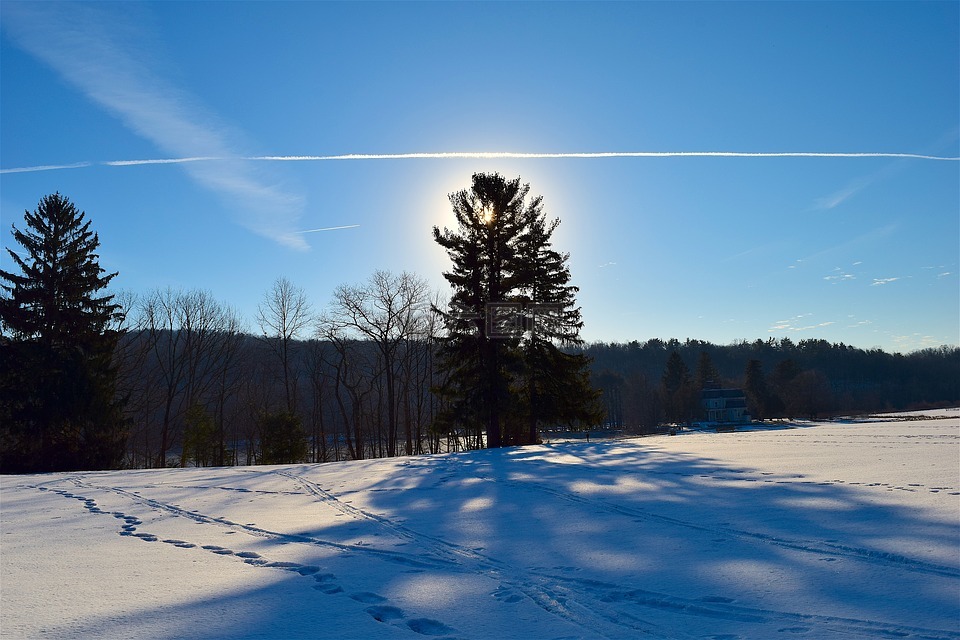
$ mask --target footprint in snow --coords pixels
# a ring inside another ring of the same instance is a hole
[[[404,612],[400,609],[396,607],[387,605],[378,605],[376,606],[368,607],[365,611],[372,617],[379,622],[387,623],[404,618]]]
[[[408,628],[418,634],[432,636],[438,636],[447,635],[454,632],[454,629],[436,620],[425,618],[410,619],[406,623]]]
[[[203,545],[201,548],[212,552],[219,555],[233,555],[233,551],[219,546],[213,545]]]
[[[359,602],[369,604],[385,602],[387,598],[371,592],[360,592],[349,595],[350,598]]]
[[[253,566],[266,566],[270,563],[266,560],[261,558],[246,558],[243,563]]]
[[[331,595],[343,592],[343,588],[333,580],[337,577],[333,574],[329,573],[318,573],[314,575],[314,579],[317,583],[313,588],[326,594]]]
[[[454,633],[454,629],[437,620],[426,618],[415,618],[404,620],[405,615],[402,609],[390,605],[378,604],[365,609],[366,613],[379,622],[392,625],[401,628],[405,627],[418,634],[429,636],[444,636]],[[362,592],[349,595],[353,599],[363,603],[377,602],[384,602],[386,599],[379,595],[368,592]]]
[[[320,571],[320,567],[313,565],[300,565],[297,567],[291,567],[291,570],[295,571],[301,575],[304,576],[312,575],[316,574]]]
[[[195,548],[196,546],[195,544],[187,542],[181,540],[171,539],[167,539],[162,541],[162,542],[167,544],[171,544],[176,547],[181,548]]]
[[[502,585],[490,594],[490,595],[498,601],[511,604],[519,602],[523,599],[523,596],[519,594],[511,588]]]

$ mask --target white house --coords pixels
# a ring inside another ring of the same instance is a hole
[[[710,422],[741,423],[750,421],[750,416],[747,410],[745,394],[741,389],[703,389],[701,396],[701,401],[706,413],[706,420]]]

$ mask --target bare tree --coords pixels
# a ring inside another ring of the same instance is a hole
[[[343,330],[331,321],[329,317],[323,317],[318,326],[318,335],[324,345],[331,347],[319,350],[318,355],[331,370],[333,374],[333,393],[343,426],[342,434],[349,458],[358,460],[366,457],[366,442],[372,434],[366,433],[365,425],[369,420],[368,400],[374,388],[374,381],[377,365],[367,358],[369,349],[365,349],[363,343],[344,334]],[[339,440],[340,433],[338,429],[334,436]]]
[[[117,394],[125,400],[125,416],[131,425],[127,435],[125,466],[132,468],[148,465],[149,456],[149,431],[146,427],[151,412],[153,396],[148,377],[144,375],[147,368],[147,359],[150,353],[149,342],[144,339],[143,327],[140,322],[141,316],[136,312],[141,302],[135,293],[128,291],[121,291],[114,298],[123,311],[116,319],[112,329],[118,332],[119,338],[113,357],[113,365],[117,371],[116,388]]]
[[[325,341],[315,340],[310,343],[309,359],[307,367],[311,385],[312,399],[310,418],[312,449],[312,462],[326,462],[330,457],[332,451],[333,460],[339,460],[339,452],[338,439],[335,435],[332,448],[328,436],[325,410],[326,400],[329,395],[331,376],[325,352],[329,346]]]
[[[149,374],[151,381],[151,387],[157,391],[160,400],[161,410],[157,449],[154,453],[153,466],[166,467],[166,456],[171,447],[173,423],[180,407],[176,405],[187,361],[182,356],[184,335],[180,331],[180,322],[177,298],[180,294],[170,289],[156,291],[144,300],[141,307],[142,318],[141,323],[147,343],[151,352]]]
[[[228,394],[221,374],[234,366],[241,334],[240,322],[235,312],[217,302],[207,291],[176,291],[169,289],[155,291],[141,302],[137,324],[142,348],[149,352],[142,374],[145,380],[143,403],[148,407],[154,404],[158,408],[159,431],[153,464],[166,467],[168,453],[176,443],[181,432],[183,415],[193,406],[203,411],[194,413],[198,416],[207,410],[207,404],[214,402],[218,394]],[[185,462],[187,451],[181,451],[181,463]],[[202,443],[206,449],[214,443]],[[148,444],[149,431],[144,436]]]
[[[342,285],[336,289],[325,321],[335,333],[341,332],[371,341],[379,351],[385,379],[387,430],[387,456],[397,456],[398,430],[398,380],[404,345],[412,338],[423,335],[429,304],[429,286],[424,279],[407,272],[397,275],[378,270],[363,284],[354,286]],[[404,420],[405,453],[409,455],[414,452],[413,433],[409,420]]]
[[[283,277],[277,279],[266,293],[262,302],[258,307],[257,320],[263,339],[278,359],[280,364],[286,410],[291,413],[296,412],[296,388],[298,376],[294,353],[297,339],[313,320],[311,306],[302,288],[296,287],[287,279]]]

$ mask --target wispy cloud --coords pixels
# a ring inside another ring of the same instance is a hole
[[[825,248],[813,254],[797,260],[787,268],[796,268],[806,261],[812,261],[829,255],[838,253],[849,255],[853,249],[858,249],[865,245],[869,246],[877,241],[888,237],[895,233],[898,227],[897,223],[892,223],[871,230],[843,242]],[[861,262],[854,262],[854,267]]]
[[[907,335],[900,335],[890,334],[892,340],[895,344],[898,351],[904,353],[912,351],[944,345],[952,342],[950,338],[945,339],[919,333],[914,333]]]
[[[856,279],[855,275],[848,273],[839,267],[836,267],[831,275],[824,276],[824,280],[826,280],[833,284],[844,282]]]
[[[3,7],[4,27],[21,48],[48,65],[91,100],[118,118],[130,129],[173,157],[165,160],[125,160],[3,169],[3,173],[76,169],[93,165],[120,166],[147,164],[186,164],[185,170],[192,179],[223,197],[241,214],[238,222],[259,234],[290,247],[303,250],[309,245],[294,230],[304,205],[301,197],[274,187],[247,162],[241,161],[240,134],[230,130],[193,98],[157,74],[148,48],[138,44],[151,36],[139,23],[129,17],[142,11],[125,5],[82,3],[5,3]]]
[[[873,173],[854,179],[830,195],[815,200],[813,208],[830,210],[841,205],[875,183],[882,182],[904,169],[906,165],[902,160],[911,158],[919,158],[924,157],[928,159],[957,160],[957,158],[938,156],[932,156],[925,154],[891,154],[874,156],[889,158],[896,161],[887,164]],[[955,129],[948,132],[930,147],[941,149],[943,145],[955,143],[958,133]]]
[[[798,315],[786,320],[776,321],[768,330],[768,332],[786,331],[789,332],[803,332],[821,328],[836,324],[834,321],[827,321],[819,323],[810,324],[807,318],[813,317],[813,313],[807,313]]]
[[[868,178],[862,178],[853,181],[838,191],[828,196],[816,200],[815,205],[816,209],[833,209],[851,198],[871,184],[875,180]]]
[[[888,278],[874,278],[871,286],[880,286],[888,284],[897,281],[901,279],[900,277],[892,277]]]
[[[944,264],[939,265],[925,266],[922,269],[929,272],[936,272],[934,276],[935,279],[938,280],[954,275],[954,272],[948,270],[948,265]]]

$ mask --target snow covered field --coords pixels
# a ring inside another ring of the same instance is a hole
[[[960,638],[960,411],[929,412],[937,419],[799,424],[798,428],[681,435],[331,464],[56,474],[0,477],[0,637],[5,638],[548,638]]]

